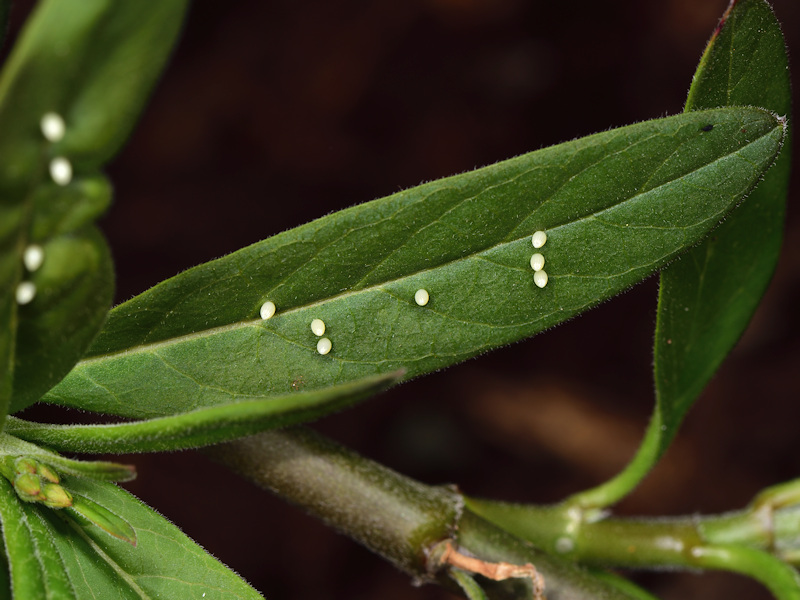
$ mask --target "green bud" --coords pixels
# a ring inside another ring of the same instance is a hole
[[[50,467],[44,464],[39,464],[38,467],[37,472],[41,478],[51,483],[59,483],[60,479],[57,473]]]
[[[15,478],[13,484],[16,491],[20,498],[26,501],[37,501],[41,499],[42,488],[40,480],[37,475],[30,473],[22,473]]]
[[[42,502],[47,506],[53,508],[64,508],[72,506],[73,500],[71,494],[58,484],[52,483],[46,483],[42,489]]]
[[[37,462],[30,458],[24,457],[20,457],[15,460],[14,466],[16,473],[20,474],[24,473],[28,473],[35,474],[37,471]]]

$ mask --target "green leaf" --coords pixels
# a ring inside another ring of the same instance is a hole
[[[110,200],[110,185],[97,170],[115,154],[129,134],[174,44],[186,6],[186,0],[167,0],[153,4],[136,2],[45,0],[37,4],[0,75],[0,237],[0,421],[8,410],[17,411],[36,401],[76,363],[100,327],[110,306],[112,291],[111,265],[105,242],[88,224],[106,209]],[[41,270],[31,274],[22,268],[23,250],[33,243],[44,246],[46,256]],[[37,285],[34,301],[17,312],[14,293],[23,277]],[[65,126],[63,133],[46,136],[42,118],[48,113]],[[65,161],[72,174],[57,183],[50,173],[55,159]]]
[[[44,400],[133,418],[160,416],[249,399],[290,393],[298,385],[314,390],[404,368],[407,378],[430,372],[552,327],[635,284],[704,236],[747,193],[778,154],[783,135],[783,123],[760,109],[738,108],[686,114],[612,130],[518,157],[477,171],[437,181],[331,215],[180,274],[116,308],[85,358]],[[542,249],[550,282],[541,290],[533,283],[531,234],[538,230],[547,230],[548,242]],[[311,320],[323,319],[333,347],[328,355],[318,355]],[[258,317],[263,302],[274,301],[278,313],[266,321]],[[413,298],[419,288],[430,292],[430,303],[419,307]]]
[[[736,545],[701,546],[692,551],[694,556],[701,568],[720,569],[740,573],[758,580],[775,596],[776,600],[800,600],[800,576],[796,569],[774,556],[760,549]]]
[[[473,577],[466,572],[459,569],[451,569],[449,573],[450,577],[455,581],[469,600],[489,600],[483,590]]]
[[[655,377],[659,411],[664,430],[661,446],[662,452],[671,440],[687,411],[745,330],[765,291],[774,271],[780,252],[791,164],[790,138],[787,134],[786,143],[777,162],[749,197],[712,236],[662,272],[655,346]],[[791,88],[785,44],[778,21],[765,0],[739,0],[732,3],[709,44],[698,68],[686,104],[687,111],[734,105],[752,105],[764,107],[780,115],[789,115],[791,108]]]
[[[264,430],[305,422],[332,411],[341,409],[378,392],[398,380],[404,373],[400,371],[340,385],[317,391],[295,393],[258,400],[244,400],[233,404],[200,409],[171,416],[129,423],[104,425],[50,425],[30,422],[12,417],[8,418],[5,432],[26,440],[39,442],[57,450],[66,451],[100,453],[122,453],[176,450],[209,445],[250,435]]]
[[[69,372],[102,326],[112,301],[113,285],[113,269],[111,257],[105,241],[95,227],[91,226],[71,234],[66,234],[51,238],[42,245],[45,259],[40,268],[28,277],[36,286],[37,292],[33,301],[19,308],[13,397],[11,409],[15,411],[32,404]]]
[[[614,479],[572,499],[585,506],[607,506],[619,500],[633,489],[659,459],[671,442],[683,419],[709,380],[745,330],[770,280],[779,256],[791,164],[790,140],[787,133],[786,143],[779,158],[747,200],[707,239],[662,271],[661,276],[654,356],[654,371],[656,386],[656,408],[639,452],[630,464]],[[713,35],[700,62],[689,93],[686,111],[733,105],[752,105],[763,106],[779,115],[789,115],[791,101],[790,84],[786,51],[780,27],[768,4],[762,0],[740,0],[732,2]]]
[[[127,598],[139,600],[161,598],[198,598],[243,599],[262,598],[250,586],[204,551],[173,525],[124,491],[111,484],[70,478],[69,485],[79,499],[97,515],[101,514],[109,520],[101,527],[79,515],[72,508],[55,511],[19,502],[9,484],[3,479],[0,483],[0,514],[10,565],[15,597],[20,599],[57,598]],[[137,543],[135,547],[117,531],[116,527],[129,528],[125,535],[134,535]],[[180,560],[165,560],[165,557],[180,557]]]

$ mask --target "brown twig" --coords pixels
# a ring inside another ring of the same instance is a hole
[[[520,565],[504,562],[488,562],[461,553],[453,547],[453,543],[449,540],[443,543],[444,549],[440,559],[442,565],[446,564],[497,581],[502,581],[509,578],[530,578],[532,583],[534,600],[546,600],[544,595],[545,583],[544,578],[531,563]]]

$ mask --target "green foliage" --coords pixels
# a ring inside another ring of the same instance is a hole
[[[746,328],[770,281],[779,257],[791,165],[791,138],[788,134],[780,157],[748,199],[704,242],[662,273],[655,346],[655,379],[660,420],[666,430],[660,442],[660,455],[670,442],[687,411]],[[696,73],[686,104],[687,111],[726,106],[757,105],[787,117],[791,109],[791,94],[787,53],[779,24],[767,3],[760,1],[746,0],[732,5],[709,43]]]
[[[245,436],[264,430],[308,421],[335,410],[340,410],[366,397],[376,394],[402,376],[402,371],[371,377],[319,390],[273,396],[267,400],[243,400],[235,403],[205,408],[160,418],[109,425],[68,425],[64,426],[33,423],[9,417],[6,428],[7,432],[24,439],[41,443],[55,450],[100,453],[107,452],[118,453],[147,452],[182,449],[209,445]]]
[[[111,205],[111,186],[101,169],[125,143],[176,41],[188,1],[42,0],[33,13],[0,75],[0,520],[5,547],[0,553],[0,596],[17,598],[170,597],[258,598],[258,593],[156,513],[110,482],[132,478],[131,466],[66,459],[54,452],[147,452],[209,445],[309,420],[350,406],[400,381],[419,376],[532,335],[572,318],[662,269],[655,348],[656,410],[641,451],[621,475],[556,507],[530,507],[466,499],[454,490],[424,486],[303,433],[260,437],[227,450],[235,467],[343,529],[416,576],[456,583],[469,599],[531,596],[530,579],[489,583],[466,572],[431,563],[431,543],[457,543],[487,561],[528,561],[534,555],[557,598],[651,598],[647,592],[611,574],[584,572],[571,563],[730,569],[758,578],[780,599],[800,598],[795,556],[797,484],[769,489],[747,512],[726,518],[634,524],[609,518],[600,510],[629,493],[665,451],[692,404],[747,325],[768,283],[778,257],[790,166],[787,120],[790,104],[787,58],[778,22],[764,0],[733,1],[703,55],[683,114],[614,129],[420,186],[338,212],[179,274],[110,311],[114,272],[108,247],[93,222]],[[47,425],[6,416],[39,401],[140,420],[106,425]],[[318,352],[313,319],[323,319],[331,352]],[[547,280],[534,280],[533,252],[542,253]],[[31,247],[43,250],[42,265],[25,259]],[[0,34],[4,32],[9,3],[0,0]],[[22,282],[36,286],[31,298],[19,299]],[[546,231],[546,245],[531,245],[531,235]],[[259,315],[267,300],[277,307],[275,315]],[[56,134],[47,128],[44,115],[54,115]],[[416,291],[427,290],[428,302],[416,302]],[[778,524],[765,535],[762,523]]]
[[[0,516],[11,569],[11,577],[15,597],[20,599],[101,597],[106,598],[178,598],[201,597],[204,592],[223,599],[261,598],[259,594],[194,543],[176,527],[124,491],[111,484],[72,478],[70,485],[74,495],[84,501],[85,506],[79,510],[52,511],[16,501],[10,485],[0,477]],[[124,515],[124,520],[134,533],[135,545],[86,520],[82,513],[101,510],[108,519],[119,519],[114,515]]]
[[[639,453],[620,475],[595,489],[578,495],[574,501],[585,506],[601,507],[613,504],[632,490],[654,465],[670,444],[686,414],[748,325],[772,276],[780,252],[791,163],[791,140],[788,131],[780,157],[748,198],[712,235],[661,272],[654,354],[654,375],[656,390],[655,411]],[[768,4],[762,0],[743,0],[731,4],[711,38],[695,73],[686,104],[686,112],[718,107],[758,105],[786,118],[791,110],[791,93],[787,54],[780,26]]]
[[[757,109],[737,108],[693,113],[633,125],[548,148],[469,173],[441,180],[336,213],[180,274],[114,309],[86,358],[46,396],[44,401],[129,417],[154,417],[289,393],[297,381],[313,390],[405,368],[407,378],[427,373],[549,328],[632,286],[697,241],[739,203],[775,159],[783,138],[783,125],[774,116]],[[541,290],[533,283],[531,234],[540,229],[548,232],[544,253],[550,283]],[[308,326],[315,317],[324,321],[334,349],[323,357],[314,350],[318,339]],[[274,302],[279,312],[265,322],[258,315],[264,301]],[[427,306],[417,306],[413,297],[419,288],[431,293]]]

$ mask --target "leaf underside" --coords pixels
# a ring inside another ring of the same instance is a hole
[[[43,400],[126,417],[157,417],[217,405],[327,387],[405,368],[406,379],[438,369],[550,328],[637,283],[707,234],[752,188],[777,155],[783,136],[783,123],[761,109],[739,108],[685,114],[620,128],[524,155],[477,171],[437,181],[327,216],[176,276],[114,309],[86,358]],[[531,265],[531,233],[546,230],[548,243],[541,249],[549,282],[542,290],[535,285]],[[308,326],[316,318],[324,320],[333,349],[325,356],[316,352],[317,337]],[[263,321],[258,312],[265,301],[275,302],[277,314]],[[430,292],[429,304],[419,307],[413,299],[418,288]]]

